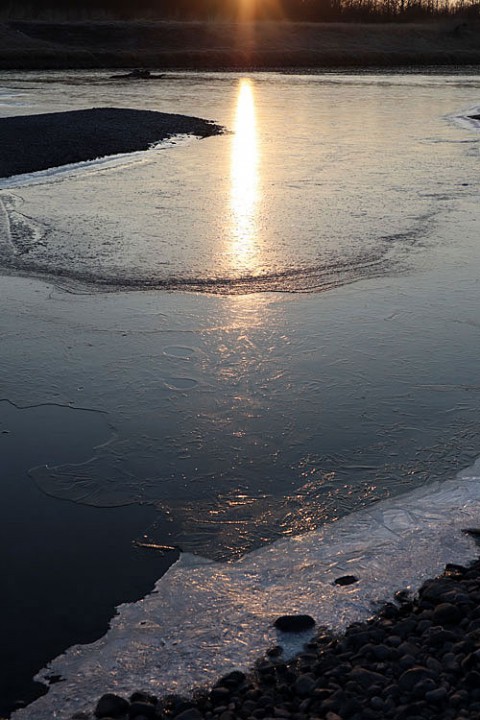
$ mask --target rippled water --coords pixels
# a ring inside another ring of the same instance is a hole
[[[356,524],[353,513],[381,498],[386,519],[404,501],[390,499],[420,488],[438,498],[435,514],[429,515],[424,551],[410,579],[414,581],[445,558],[427,534],[438,526],[443,548],[449,551],[449,530],[476,519],[476,475],[464,493],[462,477],[444,492],[435,482],[449,481],[479,455],[478,404],[478,167],[480,134],[474,116],[480,103],[480,80],[477,75],[255,76],[171,74],[162,84],[120,85],[97,73],[8,74],[4,74],[0,111],[9,114],[113,105],[193,114],[221,122],[229,130],[221,137],[180,142],[140,154],[1,182],[0,250],[5,273],[0,279],[2,311],[2,397],[21,407],[44,403],[101,411],[110,433],[79,454],[74,437],[40,465],[29,467],[29,482],[49,497],[97,509],[149,504],[159,516],[140,536],[145,544],[174,545],[212,559],[244,558],[241,563],[198,570],[186,557],[160,588],[160,600],[171,582],[183,593],[193,572],[216,580],[220,598],[244,564],[254,563],[261,587],[273,557],[301,545],[297,539],[279,548],[270,542],[325,526],[326,548],[341,562],[348,562],[348,516],[359,531],[356,557],[362,563],[371,528],[370,516]],[[324,570],[316,550],[325,541],[314,533],[302,546],[311,547],[312,583]],[[137,622],[137,607],[120,619],[125,641],[136,641],[127,617]],[[372,567],[358,566],[374,576],[382,562],[383,527]],[[425,516],[408,516],[407,533],[415,535]],[[324,524],[343,517],[343,540]],[[89,678],[91,654],[85,650],[86,666],[67,665]],[[292,599],[302,572],[282,589]],[[392,549],[404,570],[410,536],[404,550]],[[457,539],[451,546],[459,556],[472,550]],[[204,640],[208,646],[213,616],[206,613]],[[352,618],[360,611],[359,598],[351,596]],[[228,657],[240,658],[242,648],[228,646]],[[129,655],[130,673],[143,673]],[[158,289],[197,289],[193,293],[165,292]],[[456,518],[441,520],[451,505]],[[243,659],[259,649],[250,644]]]

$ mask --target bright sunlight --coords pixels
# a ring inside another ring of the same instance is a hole
[[[255,270],[257,249],[257,210],[259,191],[259,155],[254,95],[252,82],[247,78],[240,81],[236,107],[234,133],[232,142],[231,169],[232,246],[231,250],[235,267],[250,272]]]

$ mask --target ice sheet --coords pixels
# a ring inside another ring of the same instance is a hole
[[[78,166],[62,171],[0,183],[0,200],[14,190],[20,196],[24,215],[44,228],[42,243],[28,243],[28,254],[22,253],[23,239],[19,232],[19,251],[0,258],[7,271],[44,274],[114,288],[166,288],[238,294],[259,291],[316,291],[401,269],[431,240],[428,236],[439,213],[473,189],[478,176],[476,150],[479,128],[445,123],[445,118],[478,100],[478,81],[470,77],[408,79],[408,95],[403,77],[316,76],[304,77],[169,74],[147,94],[135,83],[122,93],[122,103],[138,108],[200,114],[218,121],[232,132],[172,153],[148,153],[89,167]],[[118,104],[118,84],[97,74],[50,74],[51,83],[32,74],[22,80],[9,77],[15,88],[24,88],[31,105],[27,112]],[[290,124],[285,122],[284,106],[296,108]]]
[[[157,583],[154,591],[140,602],[120,606],[107,635],[91,645],[73,647],[38,675],[39,680],[52,673],[61,675],[65,680],[52,686],[47,695],[14,715],[15,720],[42,720],[46,717],[67,718],[75,711],[90,708],[97,697],[107,690],[126,695],[139,688],[159,694],[171,692],[187,693],[195,686],[208,683],[233,668],[246,669],[272,644],[285,644],[285,638],[271,626],[277,615],[288,613],[309,613],[321,625],[340,630],[350,623],[370,616],[379,602],[392,598],[394,591],[400,588],[416,588],[425,578],[440,573],[447,562],[465,563],[477,556],[476,544],[460,530],[480,523],[480,459],[472,467],[462,472],[455,479],[434,485],[355,513],[312,533],[277,542],[231,563],[215,563],[187,553]],[[347,587],[333,585],[334,578],[346,573],[357,575],[359,582]],[[289,655],[300,648],[305,637],[298,637],[297,644],[290,642],[286,649]]]
[[[129,165],[147,162],[152,153],[181,144],[185,145],[197,138],[193,136],[179,134],[155,144],[149,150],[127,153],[121,153],[114,155],[110,155],[91,160],[68,164],[39,171],[17,175],[5,178],[0,178],[0,190],[11,189],[19,187],[27,187],[60,181],[65,178],[72,177],[79,173],[87,175],[103,170],[123,167]]]

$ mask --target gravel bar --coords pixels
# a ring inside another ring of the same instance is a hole
[[[116,108],[96,108],[82,110],[0,118],[0,177],[7,177],[95,159],[111,155],[145,150],[154,144],[178,134],[187,134],[204,137],[222,133],[221,126],[207,120],[183,115],[141,110]]]
[[[222,679],[210,690],[196,693],[193,700],[171,695],[160,699],[141,692],[134,693],[128,700],[108,693],[101,698],[91,714],[77,713],[73,718],[115,718],[125,720],[166,719],[189,720],[261,720],[276,718],[283,720],[379,720],[386,718],[409,720],[480,718],[480,560],[470,566],[448,565],[443,575],[424,583],[414,599],[405,591],[396,594],[397,604],[386,604],[372,620],[350,626],[342,636],[335,636],[322,628],[300,655],[290,662],[283,662],[281,647],[271,648],[250,674],[234,671]]]

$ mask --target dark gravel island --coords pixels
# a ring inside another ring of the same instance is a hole
[[[0,118],[0,177],[6,177],[99,158],[115,154],[146,150],[152,145],[177,134],[187,134],[203,137],[220,134],[223,128],[210,121],[189,116],[141,110],[114,108],[95,108],[82,110]]]
[[[322,629],[294,661],[283,661],[281,647],[272,648],[249,675],[235,670],[223,678],[209,691],[201,691],[191,700],[175,696],[159,699],[142,692],[135,693],[128,699],[108,693],[101,698],[91,714],[77,713],[76,718],[112,718],[134,720],[156,719],[193,720],[263,720],[273,718],[299,720],[381,720],[386,717],[395,720],[451,720],[480,717],[480,560],[469,567],[449,565],[441,577],[427,581],[413,599],[405,590],[397,594],[397,604],[387,604],[372,621],[351,625],[343,636],[337,637]]]

